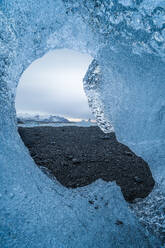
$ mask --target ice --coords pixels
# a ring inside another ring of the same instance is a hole
[[[84,85],[84,89],[87,97],[89,106],[95,117],[98,125],[105,133],[108,133],[114,131],[114,130],[110,121],[109,118],[106,118],[103,108],[103,104],[101,100],[99,89],[100,89],[102,80],[102,76],[100,68],[96,60],[93,60],[90,66],[89,67],[87,72],[83,80]]]
[[[6,185],[6,177],[8,177],[8,189],[3,188],[1,191],[2,196],[0,200],[1,224],[0,232],[1,236],[1,246],[5,248],[8,247],[63,247],[116,247],[159,247],[160,244],[152,237],[148,237],[144,229],[140,226],[135,218],[131,214],[127,204],[124,200],[120,190],[115,183],[107,183],[100,180],[89,186],[73,190],[69,190],[63,187],[56,181],[52,181],[41,172],[33,163],[26,152],[22,151],[17,151],[13,148],[14,156],[9,154],[5,161],[1,160],[4,165],[11,172],[4,176],[1,185]],[[12,158],[12,169],[8,168]],[[17,175],[20,178],[15,178],[16,170],[18,166]],[[19,162],[15,159],[19,156],[21,159]],[[22,167],[22,160],[24,162]]]
[[[162,193],[159,188],[157,184],[151,193],[147,198],[143,199],[136,199],[134,203],[135,204],[130,204],[130,207],[134,212],[137,216],[139,220],[142,224],[145,227],[150,231],[154,232],[162,241],[165,245],[165,225],[164,210],[165,194]]]
[[[61,0],[31,0],[27,1],[19,0],[0,0],[0,7],[0,79],[0,164],[1,168],[0,179],[0,246],[4,248],[15,247],[51,247],[68,248],[81,247],[136,247],[160,247],[159,241],[150,233],[146,233],[145,229],[139,223],[126,204],[118,187],[114,184],[97,181],[92,185],[74,191],[63,188],[56,180],[52,181],[37,168],[22,143],[17,133],[15,108],[14,104],[16,92],[16,87],[23,72],[33,61],[42,56],[51,49],[67,48],[90,54],[94,60],[89,68],[84,81],[85,90],[91,106],[101,128],[109,132],[112,124],[119,141],[127,145],[138,155],[143,157],[149,164],[155,179],[160,186],[162,191],[165,191],[165,141],[165,98],[165,73],[164,69],[165,61],[165,5],[163,0],[106,0],[87,1]],[[95,197],[97,195],[99,206],[91,205],[88,200]],[[104,202],[101,197],[109,201],[108,207]]]
[[[98,64],[96,60],[93,60],[90,66],[89,67],[88,71],[85,76],[83,81],[84,83],[84,89],[86,93],[88,100],[89,107],[90,107],[93,113],[96,118],[98,126],[105,132],[103,133],[109,133],[113,131],[114,131],[111,123],[108,118],[107,119],[104,113],[100,95],[99,90],[101,86],[102,77],[100,69]]]

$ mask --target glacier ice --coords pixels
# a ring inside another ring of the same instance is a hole
[[[89,1],[83,0],[31,0],[27,1],[19,0],[0,0],[0,119],[0,164],[1,168],[0,179],[0,246],[4,248],[15,247],[52,247],[74,247],[140,247],[160,247],[160,243],[151,233],[147,233],[130,211],[122,196],[118,187],[113,183],[105,183],[98,181],[87,187],[75,190],[64,189],[56,180],[52,181],[43,174],[34,164],[17,133],[15,109],[14,104],[17,85],[22,74],[33,61],[42,56],[51,49],[67,48],[90,54],[94,59],[84,80],[84,86],[91,105],[101,128],[108,132],[112,125],[119,141],[127,145],[138,155],[143,157],[150,165],[153,175],[163,191],[165,191],[165,172],[164,168],[165,158],[165,134],[164,130],[165,114],[165,101],[164,97],[165,89],[165,73],[164,69],[165,61],[165,4],[163,0],[95,0]],[[95,198],[96,194],[98,198],[98,210],[88,204],[89,198]],[[102,198],[110,202],[104,205]]]
[[[159,187],[156,185],[150,195],[144,199],[136,199],[134,203],[129,205],[131,206],[130,207],[138,218],[141,224],[154,233],[162,240],[162,243],[165,243],[165,234],[164,236],[165,230],[165,225],[164,210],[165,194],[161,192]]]
[[[110,120],[108,119],[110,118],[106,118],[105,113],[103,109],[103,104],[101,100],[100,93],[99,88],[100,90],[102,79],[102,74],[99,65],[96,60],[93,60],[90,66],[89,67],[87,72],[83,80],[84,89],[86,93],[86,95],[88,99],[88,103],[96,119],[98,126],[105,132],[103,133],[108,133],[114,131]]]

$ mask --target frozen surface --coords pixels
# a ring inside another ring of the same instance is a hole
[[[90,54],[94,59],[86,75],[84,85],[91,106],[101,127],[108,132],[112,124],[119,141],[127,145],[138,155],[142,156],[149,164],[161,190],[165,191],[165,172],[164,168],[165,160],[165,83],[165,2],[161,0],[111,0],[103,1],[45,0],[31,0],[27,1],[19,0],[0,0],[0,142],[0,164],[1,168],[0,179],[0,240],[2,248],[15,247],[61,247],[107,247],[132,247],[160,247],[150,232],[146,238],[144,228],[138,223],[121,196],[120,190],[113,184],[99,182],[80,190],[74,191],[68,191],[58,184],[53,182],[37,169],[26,150],[23,146],[17,134],[14,102],[16,91],[16,87],[23,72],[33,61],[42,56],[51,49],[68,48]],[[93,197],[96,191],[99,198],[102,193],[104,199],[108,199],[111,204],[96,209],[88,204],[88,196]],[[114,224],[119,216],[123,223]]]
[[[90,107],[96,119],[98,126],[104,131],[102,132],[108,133],[114,131],[114,130],[110,121],[108,118],[107,119],[103,110],[104,107],[100,96],[100,89],[102,81],[102,76],[100,68],[96,60],[93,60],[83,80],[84,85],[84,89],[86,93],[88,100],[89,107]]]
[[[63,187],[56,181],[52,181],[46,176],[35,166],[23,147],[18,151],[14,146],[12,155],[8,154],[7,158],[1,157],[3,173],[1,184],[0,210],[1,214],[0,230],[1,244],[2,248],[15,247],[21,248],[28,247],[75,247],[126,247],[154,247],[159,247],[160,244],[151,236],[148,237],[144,230],[133,216],[128,208],[127,204],[124,200],[120,190],[114,183],[106,183],[100,180],[87,187],[81,188],[74,190],[69,190]],[[8,188],[4,187],[6,184],[6,178],[8,183]],[[19,162],[17,158],[18,155],[21,159]],[[5,174],[5,168],[8,169]]]
[[[165,211],[165,194],[162,193],[159,188],[157,184],[152,192],[147,198],[143,199],[136,199],[134,203],[135,204],[130,204],[130,208],[131,208],[138,218],[140,222],[149,231],[156,234],[156,236],[160,238],[165,247],[165,217],[164,219]]]

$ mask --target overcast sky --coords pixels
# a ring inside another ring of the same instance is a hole
[[[40,59],[35,61],[23,74],[18,87],[17,91],[16,104],[16,108],[17,112],[30,113],[49,114],[53,114],[63,116],[70,118],[77,118],[84,119],[93,118],[89,109],[86,96],[83,89],[83,85],[82,81],[85,74],[92,59],[89,55],[83,54],[70,50],[63,49],[61,50],[57,50],[50,52]]]

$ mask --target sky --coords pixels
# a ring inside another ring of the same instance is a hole
[[[17,112],[35,114],[49,114],[58,115],[66,117],[70,119],[85,119],[94,118],[91,113],[88,106],[87,98],[84,92],[83,85],[83,79],[90,63],[91,63],[92,59],[89,55],[65,49],[51,51],[41,58],[32,63],[28,68],[23,74],[21,78],[17,89],[16,104],[16,108]]]

